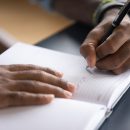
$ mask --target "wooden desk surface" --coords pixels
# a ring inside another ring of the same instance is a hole
[[[31,5],[29,2],[29,0],[0,0],[0,28],[2,28],[8,32],[18,40],[20,41],[29,43],[34,44],[39,41],[48,37],[55,33],[72,24],[73,22],[64,17],[59,14],[55,13],[50,13],[41,8],[36,5]]]

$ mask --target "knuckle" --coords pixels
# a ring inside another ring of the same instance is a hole
[[[109,51],[109,54],[112,54],[116,52],[116,48],[111,40],[107,40],[108,44],[107,45],[107,49],[108,47],[107,51]]]
[[[40,70],[36,70],[33,72],[41,76],[45,74]]]
[[[9,75],[6,77],[1,77],[0,75],[0,83],[3,85],[7,86],[8,87],[12,87],[15,83],[14,79],[13,81],[13,76]],[[3,86],[3,87],[4,87],[5,86]]]
[[[56,95],[60,93],[61,92],[61,88],[57,87],[53,88],[54,95],[55,93]]]
[[[117,28],[121,33],[122,31],[122,36],[127,35],[128,37],[128,33],[125,32],[130,32],[130,22],[127,21],[123,21],[119,27]]]
[[[87,54],[87,51],[95,46],[94,44],[96,43],[93,42],[88,42],[88,43],[81,45],[80,50],[80,52],[81,54],[86,52]]]
[[[64,94],[64,90],[61,88],[55,88],[54,91],[55,96],[58,97],[62,97]]]
[[[57,80],[59,87],[67,87],[67,81],[65,81],[61,78],[60,78]]]
[[[90,31],[87,37],[87,40],[93,40],[95,37],[96,36],[101,32],[102,32],[103,29],[100,27],[95,27],[94,29]]]
[[[8,66],[10,65],[0,65],[0,69],[8,69]]]
[[[39,93],[39,91],[42,85],[41,82],[36,81],[32,81],[30,82],[31,86],[27,89],[31,89],[29,90],[35,93]]]
[[[39,71],[43,69],[45,68],[43,68],[38,65],[28,64],[30,68],[31,69],[35,70],[39,70]]]
[[[121,24],[122,29],[124,30],[130,27],[130,22],[126,21],[123,21]]]
[[[24,67],[31,70],[32,69],[33,70],[37,70],[37,66],[35,65],[29,64]]]
[[[12,101],[16,100],[19,96],[21,94],[18,92],[16,93],[8,93],[8,95],[7,95],[9,100]]]
[[[20,90],[18,91],[28,91],[28,90],[32,92],[36,89],[37,84],[35,82],[37,81],[24,81],[22,82],[18,82],[16,86],[16,87],[20,87],[16,89]]]
[[[6,84],[11,85],[9,84],[13,83],[13,80],[11,80],[8,78],[0,76],[0,84],[3,85],[1,84]]]
[[[82,44],[80,48],[80,53],[82,54],[85,50],[87,46],[87,44]]]
[[[30,69],[35,68],[35,65],[29,64],[25,65],[27,66],[23,65],[25,66],[22,66],[27,68]]]
[[[115,32],[115,36],[116,38],[115,39],[119,42],[120,39],[122,42],[121,38],[122,39],[123,37],[123,41],[126,42],[124,41],[125,40],[127,40],[128,38],[128,33],[125,32],[126,28],[125,30],[118,28]],[[113,40],[114,40],[114,39],[113,38]],[[118,44],[118,43],[117,42],[117,44]]]
[[[0,69],[0,76],[5,77],[11,76],[9,75],[11,74],[8,70],[2,69]]]
[[[46,75],[44,71],[38,70],[33,71],[34,75],[35,73],[36,78],[40,79],[41,80],[45,80],[46,79]]]
[[[120,60],[118,59],[114,60],[112,60],[112,68],[114,69],[119,68],[120,64]]]
[[[10,91],[7,95],[8,103],[9,106],[13,105],[19,97],[18,94],[19,96],[19,92],[15,93],[11,92],[10,94]]]
[[[126,32],[125,34],[124,31],[120,29],[117,31],[117,33],[116,37],[117,35],[119,39],[126,36]]]
[[[47,67],[45,69],[46,71],[51,73],[54,74],[55,74],[55,71]]]
[[[100,33],[102,29],[101,27],[97,27],[93,29],[88,35],[89,38],[90,36],[95,37],[98,33],[99,35],[99,31]]]
[[[25,69],[36,70],[38,69],[38,66],[32,64],[28,64],[26,65],[20,65],[23,66]]]
[[[21,76],[22,73],[20,72],[15,72],[11,73],[10,75],[8,75],[10,79],[13,79],[14,80]]]
[[[47,71],[52,71],[50,68],[46,67],[43,68]]]
[[[58,96],[60,94],[61,90],[61,88],[56,86],[51,85],[47,85],[45,88],[46,90],[44,91],[48,94],[55,94],[53,95]]]
[[[88,34],[91,35],[96,35],[99,30],[99,28],[95,28]]]
[[[116,75],[118,75],[122,73],[120,69],[116,69],[111,71]]]

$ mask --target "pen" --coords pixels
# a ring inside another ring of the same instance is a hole
[[[111,25],[109,29],[100,41],[101,44],[111,35],[115,28],[117,28],[120,24],[125,16],[128,12],[130,8],[130,0],[128,0],[124,6],[123,6],[114,20]],[[91,68],[88,66],[85,68],[90,71]]]
[[[115,28],[117,28],[120,24],[125,16],[128,12],[130,8],[130,0],[128,0],[124,6],[123,6],[114,20],[111,25],[109,29],[105,35],[103,37],[100,42],[101,43],[102,43],[111,35]]]

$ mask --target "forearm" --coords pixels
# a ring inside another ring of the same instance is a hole
[[[57,10],[57,11],[62,13],[62,14],[74,19],[85,23],[93,23],[93,17],[96,10],[98,8],[102,1],[104,2],[109,1],[111,0],[103,0],[105,1],[101,0],[70,0],[72,1],[68,0],[54,0],[54,9]],[[121,2],[126,2],[126,0],[112,0],[113,2],[111,3],[114,3],[114,1],[118,3]],[[113,7],[115,7],[114,5]]]
[[[122,2],[126,2],[127,0],[31,0],[34,1],[43,7],[49,10],[52,9],[72,19],[86,23],[91,23],[92,25],[93,21],[93,17],[95,12],[101,3],[102,1],[104,2],[109,1]]]
[[[86,23],[92,23],[93,13],[94,15],[95,10],[98,6],[100,4],[100,0],[55,0],[54,5],[54,9],[59,12],[63,14],[64,15],[76,20]]]

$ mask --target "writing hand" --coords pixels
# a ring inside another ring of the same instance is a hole
[[[96,65],[96,67],[100,69],[107,70],[114,72],[115,74],[119,74],[129,69],[130,67],[130,36],[129,38],[130,32],[130,20],[128,16],[126,16],[122,22],[114,31],[106,40],[105,42],[101,44],[100,41],[109,28],[112,22],[117,14],[118,10],[114,9],[115,10],[108,11],[101,22],[89,33],[86,39],[81,47],[81,54],[85,57],[88,62],[89,66],[92,67]],[[98,62],[97,60],[98,57]]]

